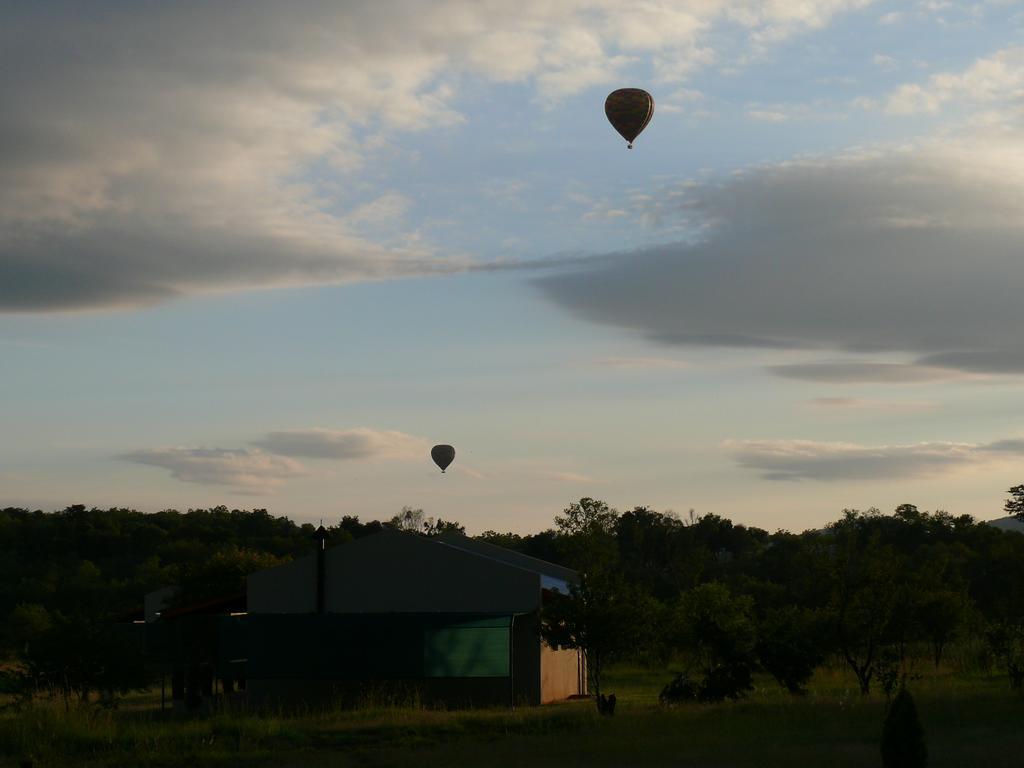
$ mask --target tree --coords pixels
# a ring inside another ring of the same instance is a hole
[[[862,694],[868,694],[881,649],[889,639],[888,634],[896,605],[899,567],[892,547],[882,544],[880,530],[874,524],[879,515],[875,509],[865,514],[847,510],[843,519],[829,526],[830,538],[822,541],[824,556],[829,564],[831,585],[830,609],[836,646],[856,676]]]
[[[171,603],[176,606],[185,605],[212,598],[226,597],[245,592],[247,576],[252,573],[282,564],[284,560],[268,553],[242,549],[232,546],[218,552],[208,559],[191,565],[183,569],[179,581],[179,589]]]
[[[601,702],[603,675],[609,664],[642,646],[646,642],[645,634],[652,625],[651,614],[657,610],[651,599],[626,585],[617,575],[610,573],[583,574],[579,583],[570,585],[570,595],[554,594],[545,601],[542,619],[542,635],[549,646],[581,649],[585,656],[590,689],[596,700]]]
[[[453,521],[447,521],[441,518],[436,519],[432,518],[428,518],[423,525],[423,533],[429,537],[434,537],[446,534],[450,534],[465,535],[465,527],[460,523]]]
[[[422,532],[424,527],[425,517],[423,509],[414,509],[409,506],[404,506],[399,514],[396,515],[388,521],[387,525],[397,530],[418,533]]]
[[[430,537],[451,533],[465,536],[465,527],[456,521],[447,521],[441,518],[426,517],[422,509],[405,506],[400,513],[391,518],[385,525],[393,529],[406,532],[417,533]],[[358,525],[357,517],[354,524]]]
[[[618,512],[602,501],[584,497],[568,506],[561,515],[555,517],[556,529],[573,568],[594,575],[600,571],[613,568],[617,560],[616,523],[618,519]]]
[[[703,677],[696,689],[697,698],[703,701],[718,701],[728,698],[738,698],[751,688],[751,670],[755,662],[756,633],[753,618],[753,601],[749,596],[733,595],[725,585],[720,583],[705,583],[684,594],[676,607],[673,633],[676,647],[691,659],[684,673],[690,679],[696,669]]]
[[[1020,690],[1024,685],[1024,621],[995,621],[989,628],[986,634],[987,642],[993,654],[1007,673],[1011,689]]]
[[[952,589],[935,588],[921,590],[918,595],[915,620],[921,631],[931,644],[934,664],[937,669],[940,664],[946,644],[955,637],[963,624],[969,608],[969,598],[963,593]]]
[[[824,659],[826,651],[823,618],[817,610],[793,605],[786,605],[768,612],[758,625],[757,653],[758,659],[764,669],[774,676],[776,680],[792,694],[799,695],[806,693],[805,686]]]
[[[1007,492],[1013,497],[1005,501],[1004,510],[1018,520],[1024,522],[1024,485],[1019,485],[1010,488]]]

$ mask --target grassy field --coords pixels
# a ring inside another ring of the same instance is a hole
[[[835,768],[880,765],[878,742],[886,703],[883,695],[859,696],[853,679],[841,670],[821,670],[806,698],[794,699],[768,679],[758,680],[758,688],[744,701],[715,705],[689,705],[668,709],[658,706],[657,693],[669,676],[668,672],[621,668],[610,673],[607,688],[617,693],[620,709],[613,718],[598,717],[591,702],[573,702],[536,708],[458,712],[367,707],[357,710],[260,717],[226,713],[199,719],[167,719],[152,711],[159,696],[139,696],[125,702],[117,711],[43,703],[23,711],[0,714],[0,764],[17,766],[30,758],[34,766],[311,766],[420,766],[587,766],[738,766],[825,766]],[[1019,766],[1024,764],[1024,698],[1009,691],[1004,678],[946,673],[925,676],[912,685],[926,734],[932,766]]]

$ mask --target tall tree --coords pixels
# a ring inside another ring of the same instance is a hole
[[[1024,485],[1020,485],[1009,488],[1008,492],[1012,497],[1006,500],[1004,506],[1004,510],[1018,520],[1024,522]]]

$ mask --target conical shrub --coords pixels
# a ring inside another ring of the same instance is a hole
[[[925,743],[923,730],[919,721],[916,707],[912,697],[906,688],[902,688],[894,699],[884,722],[882,735],[881,750],[884,768],[925,768],[927,764],[927,747]]]

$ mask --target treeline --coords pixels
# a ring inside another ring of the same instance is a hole
[[[840,659],[854,674],[864,694],[877,682],[891,693],[925,660],[939,667],[950,644],[959,639],[974,645],[980,665],[998,664],[1016,689],[1024,683],[1024,536],[943,512],[926,513],[907,503],[890,514],[849,510],[826,528],[796,534],[748,528],[711,515],[688,521],[641,506],[621,514],[599,501],[584,498],[557,517],[553,536],[542,534],[540,540],[585,574],[573,600],[556,600],[548,613],[547,630],[550,642],[586,648],[596,693],[604,666],[617,658],[645,656],[661,661],[676,659],[682,671],[662,693],[665,700],[691,699],[711,701],[738,697],[751,688],[752,672],[764,669],[795,695],[801,693],[816,668],[829,659]],[[532,541],[492,535],[494,541],[529,550]]]
[[[602,502],[585,497],[555,517],[555,527],[529,536],[488,531],[480,539],[578,569],[584,576],[573,599],[548,599],[545,620],[550,642],[585,648],[597,693],[605,664],[623,658],[679,665],[681,674],[665,691],[666,698],[718,699],[742,694],[756,669],[768,671],[795,694],[802,691],[814,669],[828,658],[839,658],[852,669],[865,693],[876,683],[888,686],[924,656],[939,665],[949,645],[960,638],[975,641],[1018,687],[1024,682],[1024,536],[941,512],[927,513],[905,504],[892,513],[846,511],[839,520],[819,531],[770,533],[711,515],[683,519],[642,506],[620,513]],[[22,695],[42,690],[67,696],[110,695],[149,683],[119,628],[139,610],[144,593],[171,584],[180,585],[179,602],[243,592],[246,574],[311,552],[315,527],[257,510],[202,509],[145,514],[129,509],[92,509],[76,506],[52,513],[13,508],[0,510],[0,652],[8,661],[2,685]],[[390,527],[430,536],[464,530],[458,523],[426,517],[422,510],[407,508],[384,523],[347,517],[326,526],[331,546]]]

